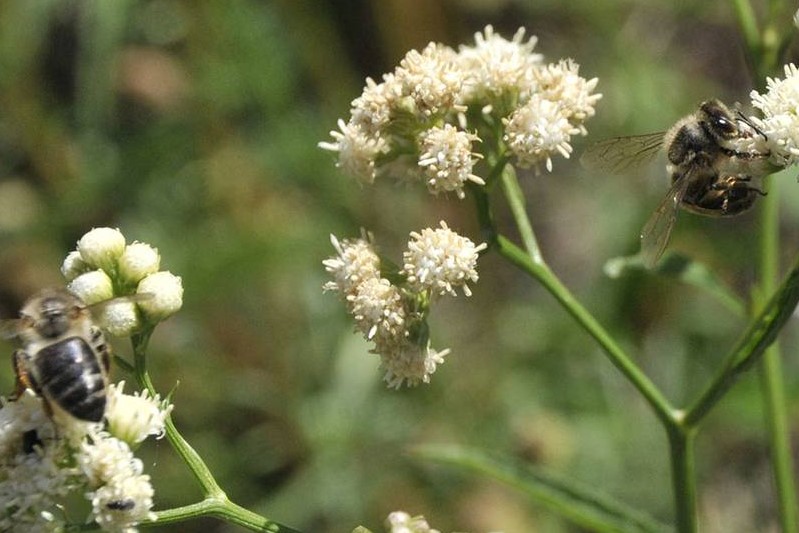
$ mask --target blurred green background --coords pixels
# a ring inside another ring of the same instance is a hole
[[[58,266],[80,236],[94,226],[119,227],[128,238],[159,247],[163,267],[183,277],[186,293],[183,311],[158,328],[151,347],[152,376],[163,393],[175,388],[175,423],[208,462],[233,501],[306,532],[347,532],[360,523],[380,532],[385,515],[396,509],[423,514],[441,531],[569,532],[578,530],[503,486],[409,460],[403,450],[418,443],[461,443],[518,456],[599,487],[665,521],[672,519],[666,436],[641,399],[548,295],[494,255],[482,257],[473,297],[444,300],[433,312],[433,344],[453,351],[427,387],[386,391],[374,356],[352,330],[341,301],[320,291],[326,279],[321,260],[333,253],[328,235],[356,236],[362,226],[374,232],[383,252],[398,259],[409,232],[446,220],[456,229],[478,241],[473,204],[383,182],[366,189],[335,169],[333,156],[317,148],[360,91],[365,79],[392,70],[407,50],[437,41],[457,47],[490,22],[507,39],[523,24],[548,61],[572,56],[604,95],[586,139],[574,140],[576,157],[592,139],[663,130],[707,97],[747,103],[750,89],[763,83],[749,79],[732,14],[726,2],[684,1],[359,0],[321,1],[37,0],[0,3],[0,315],[11,318],[27,296],[42,286],[62,284]],[[665,193],[665,171],[657,164],[632,176],[612,176],[580,167],[577,158],[556,161],[552,174],[522,176],[533,220],[545,255],[555,270],[676,404],[693,400],[744,325],[712,298],[680,283],[642,275],[612,281],[601,272],[606,259],[636,252],[639,229]],[[769,531],[776,516],[756,371],[744,378],[707,421],[698,442],[701,514],[705,532]],[[672,247],[706,261],[741,296],[747,296],[756,274],[758,208],[731,221],[681,215]],[[156,508],[179,506],[200,497],[191,478],[163,440],[140,451],[156,488]],[[785,263],[795,257],[799,238],[799,189],[794,172],[780,178]],[[793,433],[799,428],[796,324],[782,335]],[[237,530],[213,519],[163,529],[207,533]],[[3,391],[12,391],[11,363],[1,375]],[[115,341],[117,352],[130,353],[124,340]]]

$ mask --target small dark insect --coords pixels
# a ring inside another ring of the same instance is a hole
[[[127,511],[132,510],[135,506],[135,501],[132,499],[124,499],[122,500],[115,500],[111,501],[106,504],[106,508],[113,511]]]

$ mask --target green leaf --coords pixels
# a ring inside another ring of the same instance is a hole
[[[415,448],[411,454],[422,459],[452,466],[497,480],[517,489],[531,497],[539,504],[581,526],[599,532],[665,532],[673,529],[641,512],[598,492],[595,488],[580,484],[513,458],[496,456],[480,451],[457,446],[430,445]]]
[[[738,317],[745,317],[746,306],[742,299],[736,295],[712,272],[703,264],[681,254],[672,252],[665,255],[650,271],[664,277],[671,278],[704,290],[714,297]],[[603,267],[606,275],[612,278],[616,278],[636,272],[648,271],[640,255],[618,257],[608,260]]]

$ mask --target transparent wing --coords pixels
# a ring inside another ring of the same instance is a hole
[[[101,313],[106,308],[115,304],[126,302],[136,303],[148,300],[155,296],[151,293],[139,293],[130,295],[116,297],[91,304],[86,307],[94,314]]]
[[[665,197],[651,216],[643,228],[641,234],[641,256],[646,267],[651,269],[663,254],[667,245],[678,214],[679,209],[689,185],[689,177],[687,174],[673,184]]]
[[[21,319],[5,319],[0,321],[0,338],[8,340],[16,338],[18,335],[19,330],[21,326]]]
[[[610,138],[596,142],[585,150],[580,160],[584,168],[610,171],[614,173],[621,173],[632,169],[652,160],[659,151],[663,143],[665,132],[659,132],[648,134]]]

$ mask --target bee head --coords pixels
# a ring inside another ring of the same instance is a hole
[[[32,328],[40,335],[45,338],[55,338],[67,332],[75,318],[81,313],[82,303],[74,296],[63,290],[46,290],[31,299],[21,312],[23,323]]]
[[[739,131],[737,122],[728,108],[720,101],[714,99],[703,102],[700,106],[698,119],[703,128],[718,141],[731,140],[739,136]]]

